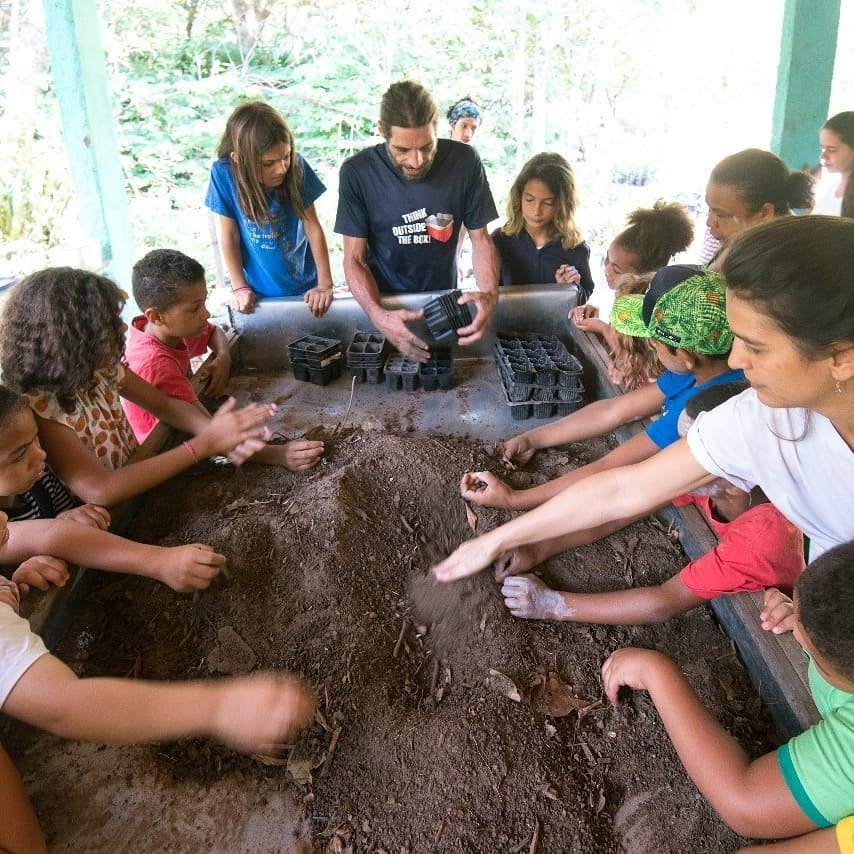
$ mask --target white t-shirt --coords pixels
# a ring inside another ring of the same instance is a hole
[[[710,411],[700,414],[687,435],[688,445],[697,462],[710,473],[726,479],[745,491],[759,485],[773,504],[811,540],[810,561],[832,547],[854,539],[854,453],[827,418],[817,413],[802,409],[771,408],[761,403],[753,390],[749,389]]]
[[[610,316],[612,307],[616,297],[616,293],[608,287],[607,283],[603,282],[595,285],[592,295],[587,301],[587,305],[594,306],[599,309],[599,313],[598,318],[604,322],[610,324]]]
[[[0,709],[5,703],[8,696],[21,677],[37,659],[48,652],[41,638],[30,630],[29,622],[16,614],[12,607],[4,602],[0,602]]]
[[[840,173],[828,173],[817,182],[814,188],[814,206],[811,213],[816,214],[834,215],[839,216],[841,213],[842,197],[836,195],[842,178]]]

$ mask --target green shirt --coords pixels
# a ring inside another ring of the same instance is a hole
[[[795,799],[806,815],[819,827],[829,827],[844,818],[854,814],[854,694],[844,692],[831,686],[820,674],[809,656],[808,676],[811,692],[822,720],[778,749],[777,755],[784,778]]]

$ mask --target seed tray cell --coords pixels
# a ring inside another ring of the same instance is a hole
[[[453,343],[457,340],[457,330],[471,324],[474,318],[469,302],[461,305],[457,301],[460,295],[460,291],[451,291],[437,297],[426,304],[423,309],[425,321],[432,336],[436,342],[448,344]]]
[[[351,367],[382,367],[385,358],[386,346],[386,339],[384,335],[372,332],[356,332],[352,341],[347,350],[347,364]]]

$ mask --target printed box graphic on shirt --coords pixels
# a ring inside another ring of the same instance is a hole
[[[400,245],[415,244],[430,244],[431,238],[444,243],[449,241],[453,233],[454,219],[453,215],[442,213],[427,215],[426,208],[421,208],[401,215],[404,224],[392,227],[392,232]]]

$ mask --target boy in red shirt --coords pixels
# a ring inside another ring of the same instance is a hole
[[[503,581],[502,591],[506,604],[514,616],[531,619],[549,619],[610,624],[638,624],[660,622],[676,616],[720,595],[776,587],[791,590],[804,567],[802,534],[767,499],[758,488],[748,493],[719,478],[696,493],[679,497],[672,502],[677,506],[693,504],[699,508],[718,537],[718,545],[705,555],[685,566],[678,574],[659,586],[602,593],[575,593],[552,590],[533,574],[512,576]],[[688,400],[677,424],[682,437],[699,413],[711,409],[749,387],[747,383],[726,383],[706,389]]]

